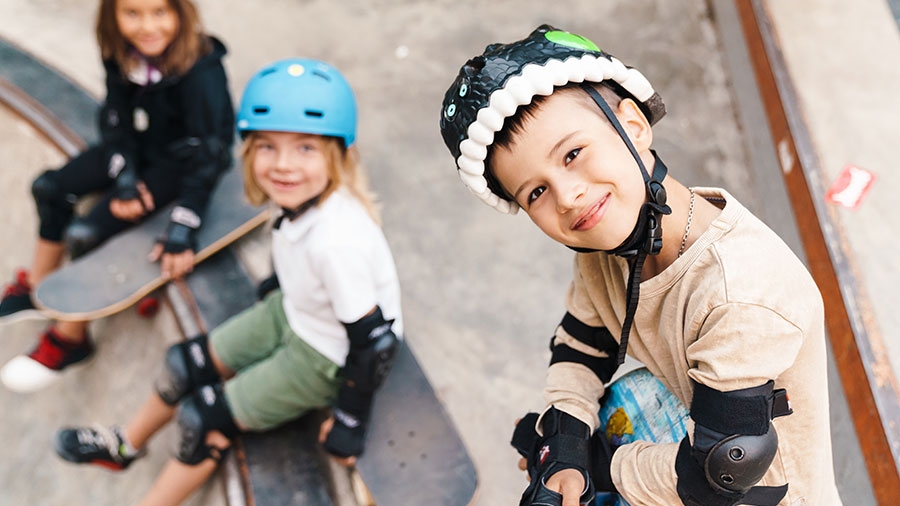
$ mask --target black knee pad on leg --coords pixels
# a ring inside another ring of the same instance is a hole
[[[41,222],[42,238],[55,241],[61,241],[67,225],[72,218],[75,198],[64,191],[57,182],[53,171],[46,171],[36,178],[32,185],[32,192],[36,205],[39,218]]]
[[[188,394],[194,391],[201,386],[217,383],[220,379],[211,358],[208,346],[208,337],[204,334],[170,346],[165,355],[164,371],[155,383],[157,392],[166,404],[173,406]]]
[[[100,229],[97,225],[82,218],[75,218],[67,228],[65,232],[65,241],[66,247],[70,255],[73,259],[81,256],[93,249],[101,243],[103,236]]]
[[[176,457],[180,462],[190,465],[196,465],[209,458],[220,460],[224,453],[221,449],[210,447],[206,442],[206,435],[212,431],[220,431],[230,440],[240,432],[234,421],[221,384],[203,386],[185,399],[179,407],[177,415],[177,423],[179,435],[178,449]]]

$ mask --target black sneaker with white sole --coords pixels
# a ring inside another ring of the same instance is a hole
[[[135,460],[141,457],[146,453],[143,449],[132,454],[129,454],[120,429],[116,427],[107,427],[100,425],[94,425],[89,427],[71,428],[65,428],[58,431],[54,443],[54,447],[58,455],[68,461],[80,464],[92,464],[116,471],[124,470]]]

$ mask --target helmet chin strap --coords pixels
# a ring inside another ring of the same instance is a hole
[[[274,221],[273,228],[278,230],[283,220],[286,219],[292,221],[304,213],[319,202],[321,194],[315,196],[293,209],[282,207],[282,214]]]
[[[629,237],[617,247],[605,252],[626,258],[629,265],[629,276],[626,297],[626,314],[623,322],[617,361],[620,365],[624,362],[629,335],[639,298],[641,271],[647,255],[656,255],[662,250],[662,215],[671,214],[671,209],[666,203],[667,195],[662,183],[667,173],[667,169],[655,152],[651,151],[655,159],[652,176],[647,170],[636,149],[608,104],[590,83],[582,83],[581,87],[587,92],[604,113],[630,151],[640,170],[645,184],[647,198],[640,211],[637,222]],[[568,246],[578,252],[593,252],[598,250]]]

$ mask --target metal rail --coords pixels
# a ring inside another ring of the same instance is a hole
[[[900,418],[900,389],[889,363],[882,337],[873,316],[869,301],[857,279],[847,238],[832,210],[824,204],[824,176],[800,108],[798,97],[763,0],[735,0],[766,114],[782,167],[782,171],[808,261],[809,268],[821,290],[825,306],[826,323],[835,359],[875,495],[878,504],[895,505],[900,495]]]

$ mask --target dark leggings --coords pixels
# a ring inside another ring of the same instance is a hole
[[[113,197],[114,179],[109,176],[107,170],[107,147],[100,145],[88,149],[57,170],[47,171],[39,177],[49,178],[58,193],[58,198],[38,204],[40,219],[39,236],[43,239],[54,242],[62,242],[66,229],[73,219],[73,206],[77,199],[92,193],[103,192],[100,199],[82,220],[93,226],[99,235],[98,244],[137,223],[121,220],[111,214],[109,204]],[[178,196],[180,175],[177,171],[148,167],[141,171],[141,180],[145,183],[153,198],[156,210],[171,202]]]

